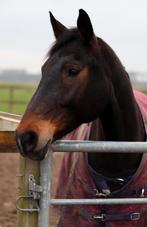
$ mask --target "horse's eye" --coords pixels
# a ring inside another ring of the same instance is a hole
[[[70,69],[66,69],[66,74],[69,76],[77,76],[75,75],[79,74],[80,70],[76,68],[68,68]]]

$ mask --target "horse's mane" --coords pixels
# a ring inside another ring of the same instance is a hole
[[[124,66],[117,55],[111,47],[102,39],[98,37],[97,38],[98,44],[101,50],[101,54],[103,58],[112,69],[112,71],[116,71],[123,76],[128,77],[126,78],[130,81],[129,75],[126,70]]]

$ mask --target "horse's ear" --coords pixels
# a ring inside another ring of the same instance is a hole
[[[86,44],[93,44],[91,43],[96,42],[96,38],[94,34],[93,28],[91,22],[91,21],[87,13],[82,9],[80,9],[79,12],[79,16],[77,22],[77,26],[80,33],[82,37]]]
[[[66,27],[57,20],[55,18],[51,12],[49,12],[51,24],[54,32],[54,36],[55,34],[56,39],[62,34],[69,29],[66,28]]]

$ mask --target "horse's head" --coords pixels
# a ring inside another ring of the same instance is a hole
[[[61,137],[74,129],[82,123],[91,121],[97,118],[103,111],[108,101],[109,93],[108,85],[109,85],[107,76],[105,75],[106,67],[105,69],[101,49],[100,41],[94,34],[91,22],[86,12],[82,10],[80,10],[77,22],[77,28],[72,29],[68,29],[55,19],[51,13],[50,14],[51,22],[56,39],[56,42],[48,54],[48,58],[42,67],[42,78],[36,92],[32,98],[22,119],[17,129],[17,143],[21,153],[33,159],[39,160],[43,159],[46,152],[48,143]]]

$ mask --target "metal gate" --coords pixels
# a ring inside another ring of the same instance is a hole
[[[38,162],[34,162],[28,159],[21,158],[21,166],[24,165],[24,162],[26,168],[24,169],[25,172],[23,173],[25,177],[24,177],[23,181],[21,181],[22,185],[20,185],[23,188],[23,191],[20,191],[20,194],[17,200],[16,206],[18,210],[18,223],[17,227],[49,227],[49,222],[50,222],[50,208],[52,205],[67,205],[67,206],[83,204],[86,205],[89,204],[90,205],[146,204],[147,203],[147,198],[120,198],[119,200],[117,197],[116,199],[110,198],[110,199],[53,199],[51,198],[51,170],[52,170],[52,156],[53,152],[104,152],[105,153],[113,152],[113,153],[147,153],[147,143],[146,142],[91,142],[91,141],[57,141],[52,146],[49,147],[48,154],[45,160],[45,159],[39,163]],[[5,149],[3,152],[11,152],[12,149],[13,152],[17,152],[16,147],[14,147],[14,141],[11,140],[8,144],[8,149]],[[11,118],[13,118],[12,122],[14,120],[15,123],[18,123],[19,119],[21,117],[13,116],[11,115]],[[5,119],[11,121],[8,115],[2,116],[9,119]],[[0,153],[3,147],[2,144],[0,144]],[[40,175],[40,181],[38,180],[36,176]],[[9,136],[13,137],[11,132],[8,133]],[[22,204],[25,205],[26,207],[21,207]],[[25,200],[24,204],[22,203],[22,200]]]
[[[134,204],[146,204],[147,202],[147,198],[123,198],[117,199],[119,198],[112,199],[114,198],[106,199],[51,199],[51,170],[52,156],[53,152],[98,152],[111,153],[109,152],[118,153],[147,153],[147,143],[145,142],[101,142],[79,141],[57,141],[49,149],[47,158],[43,161],[41,163],[40,167],[41,185],[43,192],[40,199],[40,208],[38,222],[38,227],[48,227],[50,218],[49,214],[50,206],[53,205],[68,205],[66,206],[75,205],[103,205]]]

